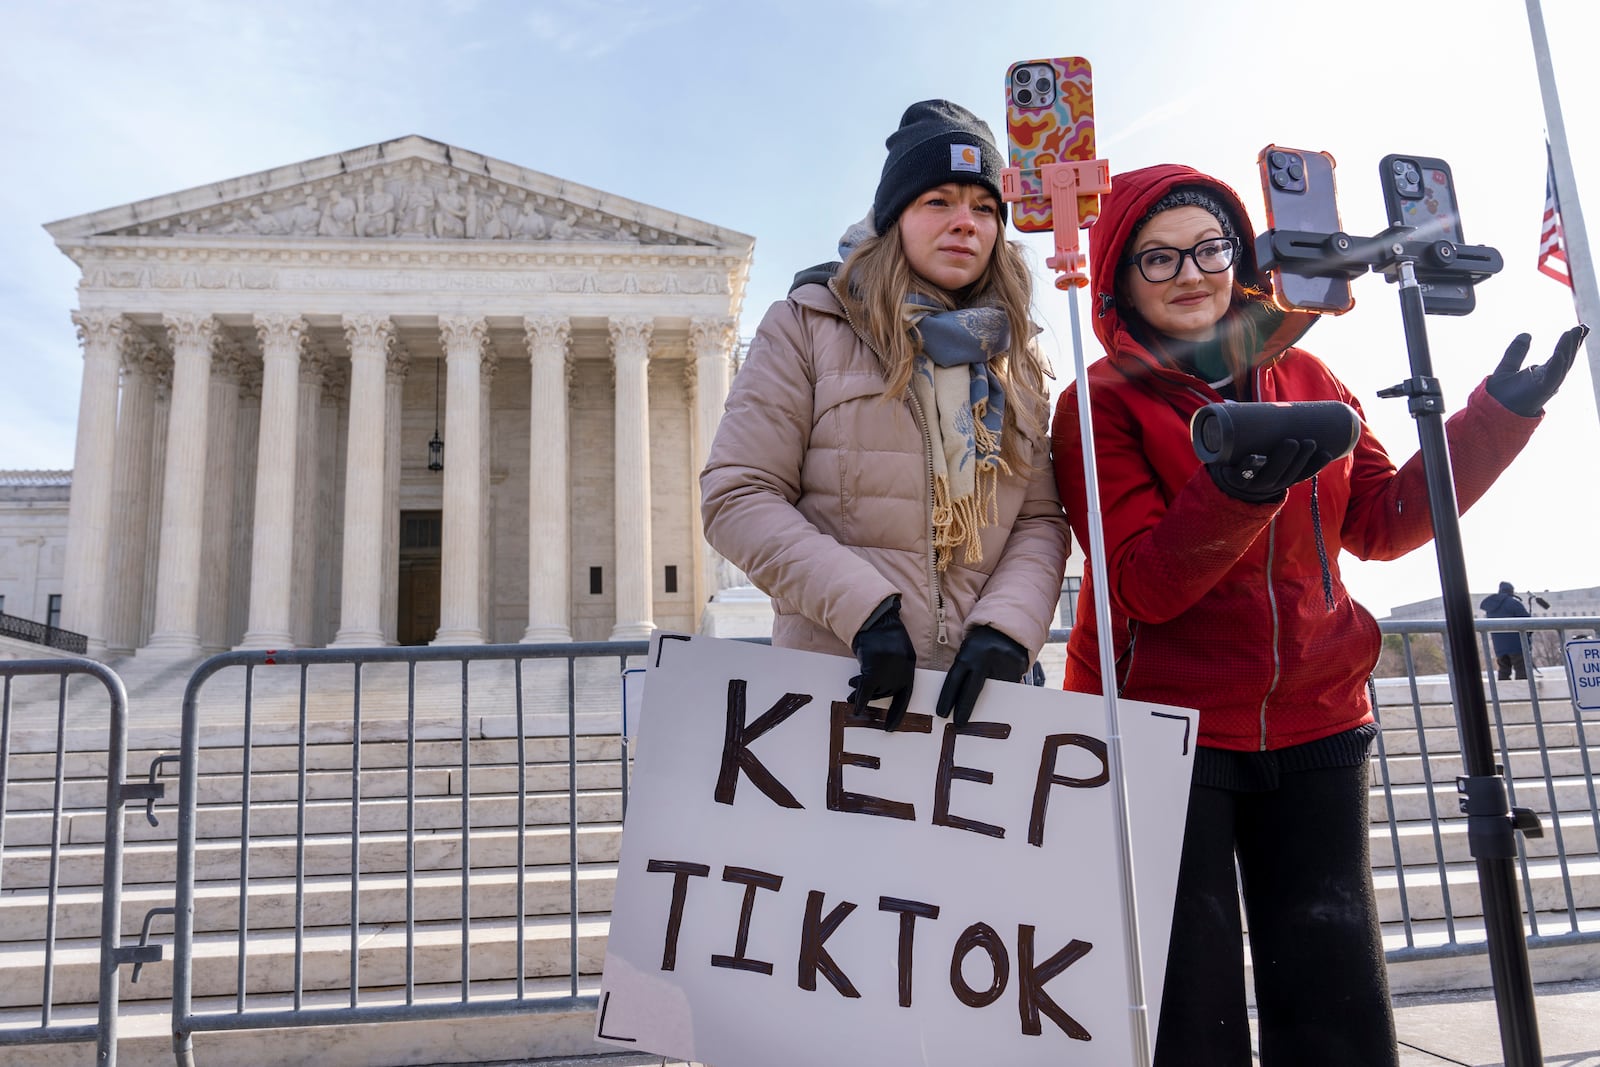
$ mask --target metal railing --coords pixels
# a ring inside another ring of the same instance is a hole
[[[1554,635],[1557,650],[1569,639],[1600,632],[1600,616],[1475,620],[1491,724],[1511,806],[1534,809],[1542,825],[1542,837],[1515,837],[1529,950],[1600,943],[1600,829],[1591,747],[1600,743],[1600,719],[1586,719],[1570,696],[1570,678],[1563,662],[1535,666],[1535,635]],[[1390,963],[1487,953],[1486,933],[1460,917],[1482,913],[1454,779],[1460,768],[1457,720],[1452,709],[1459,707],[1448,670],[1424,680],[1417,677],[1416,654],[1419,641],[1443,639],[1443,620],[1381,621],[1382,633],[1400,636],[1406,674],[1384,684],[1405,687],[1405,699],[1379,701],[1379,682],[1368,683],[1381,725],[1374,754],[1374,784],[1381,794],[1389,844],[1388,865],[1374,849],[1374,864],[1395,879],[1403,944],[1386,952]],[[1528,669],[1527,679],[1499,680],[1490,646],[1491,633],[1518,632]],[[1402,831],[1408,823],[1414,831],[1425,825],[1427,842],[1407,848]],[[1394,776],[1404,766],[1414,766],[1416,782],[1397,782]],[[1426,817],[1400,809],[1426,801]],[[1439,715],[1441,697],[1449,702],[1451,714]],[[1579,878],[1586,868],[1589,890],[1581,892]],[[1419,909],[1437,917],[1419,920]]]
[[[121,947],[121,910],[124,808],[129,800],[152,800],[160,795],[160,785],[125,783],[128,702],[123,683],[111,669],[91,660],[0,660],[0,885],[7,891],[6,916],[39,914],[37,938],[18,937],[33,931],[13,929],[9,919],[5,931],[8,941],[32,941],[40,946],[38,1024],[0,1025],[0,1047],[64,1043],[95,1042],[98,1065],[116,1067],[120,965],[130,962],[137,966],[160,959],[160,946]],[[73,728],[81,727],[88,714],[105,723],[104,836],[101,850],[97,1006],[95,1021],[66,1022],[57,1017],[58,920],[64,851],[69,848],[92,853],[94,847],[64,846],[63,827],[70,807],[66,795],[69,756],[69,678],[83,675],[103,685],[105,699],[82,699],[70,715]],[[53,710],[46,701],[30,701],[31,715],[20,715],[14,691],[17,680],[31,676],[56,680]],[[13,811],[10,804],[16,790],[31,785],[35,795],[49,789],[48,807]],[[38,835],[43,816],[48,816],[47,842],[27,840]],[[14,740],[24,727],[33,735],[20,752]],[[13,870],[23,864],[23,878],[5,878],[8,856]],[[12,828],[35,830],[16,842]],[[11,994],[20,994],[21,987],[12,983]]]
[[[178,1064],[193,1064],[193,1034],[210,1031],[594,1011],[597,995],[580,991],[583,974],[596,980],[605,936],[600,925],[582,929],[581,914],[609,912],[609,896],[585,908],[580,893],[583,825],[620,819],[626,760],[616,759],[617,804],[593,783],[580,791],[580,705],[598,694],[602,742],[615,745],[620,732],[620,681],[629,657],[643,657],[647,642],[223,653],[200,664],[188,684],[183,703],[172,1024]],[[234,930],[205,936],[209,992],[231,984],[231,1003],[203,1010],[195,1005],[198,933],[196,871],[200,784],[217,789],[223,777],[237,787],[237,846],[208,859],[207,882],[236,881]],[[286,990],[251,980],[258,931],[251,906],[266,883],[292,898],[292,977]],[[227,672],[240,672],[237,767],[202,766],[201,730],[219,723],[219,701],[201,705],[201,694]],[[565,819],[551,827],[566,840],[561,862],[529,862],[530,810],[539,792],[565,798]],[[420,802],[417,746],[430,732],[460,747],[448,793]],[[310,749],[328,743],[330,731],[348,743],[347,784],[333,800],[315,800],[309,791]],[[348,970],[340,976],[308,973],[309,892],[334,920],[319,922],[318,941],[347,937]],[[363,761],[381,746],[403,745],[404,794],[379,799],[363,795]],[[472,740],[485,737],[485,717],[497,717],[515,751],[515,785],[502,781],[475,792],[475,776],[505,778],[504,769],[474,761]],[[291,791],[260,798],[253,758],[265,752],[264,737],[288,744],[294,765]],[[565,742],[566,775],[560,791],[529,789],[529,744],[557,737]],[[529,874],[534,867],[557,868],[551,892],[565,879],[564,920],[529,920]],[[314,857],[308,814],[313,811],[349,842]],[[427,694],[449,690],[449,717],[419,716],[419,671]],[[259,879],[251,857],[271,845],[287,851],[291,862]],[[539,732],[539,702],[559,704],[560,735]],[[403,872],[385,870],[385,861],[362,850],[403,850]],[[529,678],[529,666],[565,665],[564,677]],[[580,685],[579,670],[596,661],[609,667]],[[501,900],[487,903],[488,881],[497,868]],[[496,793],[512,797],[514,816],[495,811]],[[544,948],[537,963],[528,956],[537,924]],[[425,874],[430,911],[419,910]],[[292,684],[267,685],[270,677],[288,674]],[[516,836],[508,857],[504,840],[507,828]],[[221,967],[231,960],[234,974],[228,983]],[[475,687],[491,695],[475,704]],[[401,672],[379,680],[384,666]],[[550,977],[530,982],[530,970]]]
[[[180,748],[179,769],[171,1029],[178,1063],[193,1065],[195,1032],[593,1011],[621,814],[627,799],[628,749],[622,726],[624,677],[646,642],[232,652],[197,666],[184,691]],[[1452,765],[1459,757],[1448,675],[1417,677],[1415,650],[1445,630],[1442,621],[1380,623],[1385,635],[1399,635],[1407,675],[1371,683],[1382,726],[1373,763],[1375,868],[1395,889],[1386,898],[1391,963],[1486,953],[1456,799]],[[1561,693],[1565,671],[1546,667],[1530,681],[1484,680],[1513,803],[1541,810],[1546,836],[1518,844],[1532,949],[1584,946],[1600,941],[1600,827],[1591,754],[1595,729]],[[128,799],[159,796],[159,786],[125,784],[127,702],[117,675],[95,662],[51,660],[0,663],[6,698],[0,732],[0,869],[14,890],[6,849],[14,851],[13,679],[25,675],[59,676],[59,699],[28,704],[38,787],[55,791],[54,833],[31,830],[53,873],[67,849],[60,836],[70,673],[92,674],[109,692],[98,1022],[64,1025],[52,1015],[54,929],[41,933],[43,1015],[38,1025],[0,1029],[0,1045],[97,1039],[104,1063],[115,1064],[118,967],[160,957],[155,947],[123,949],[119,942],[123,809]],[[1486,664],[1488,633],[1515,629],[1532,652],[1532,635],[1600,633],[1600,618],[1480,620]],[[39,749],[44,717],[57,729],[52,766]],[[55,874],[36,892],[56,911]]]
[[[21,617],[0,613],[0,636],[6,636],[68,652],[80,656],[84,655],[87,649],[87,636]]]

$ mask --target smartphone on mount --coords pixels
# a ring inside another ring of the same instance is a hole
[[[1329,153],[1288,148],[1269,144],[1257,156],[1264,195],[1268,229],[1331,234],[1341,230],[1334,178],[1335,161]],[[1274,302],[1282,309],[1341,314],[1354,306],[1349,278],[1298,274],[1280,267],[1271,273]]]
[[[1006,72],[1006,116],[1010,166],[1019,168],[1023,198],[1011,203],[1012,220],[1020,232],[1049,232],[1053,230],[1052,200],[1044,189],[1039,168],[1047,163],[1095,159],[1091,69],[1088,60],[1079,56],[1016,62]],[[1098,214],[1098,198],[1095,194],[1078,197],[1079,225],[1086,228]]]
[[[1410,240],[1432,242],[1446,239],[1457,246],[1464,243],[1451,171],[1443,159],[1412,155],[1390,154],[1379,163],[1388,223],[1415,228]],[[1475,309],[1474,289],[1467,281],[1448,277],[1418,265],[1416,271],[1426,314],[1466,315]]]

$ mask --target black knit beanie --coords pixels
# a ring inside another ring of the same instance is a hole
[[[988,125],[965,108],[948,101],[936,99],[915,103],[906,109],[898,129],[886,139],[888,153],[873,203],[873,222],[876,233],[885,233],[909,204],[926,189],[949,182],[984,185],[999,202],[999,220],[1005,221],[1005,204],[1001,199],[1000,174],[1003,164]]]
[[[1130,232],[1128,242],[1130,246],[1145,225],[1157,214],[1178,207],[1193,206],[1202,208],[1216,218],[1225,236],[1239,240],[1239,233],[1230,208],[1211,190],[1202,187],[1189,185],[1175,187],[1158,200],[1140,219]]]

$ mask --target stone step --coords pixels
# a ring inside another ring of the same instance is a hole
[[[251,797],[253,802],[288,801],[300,796],[300,775],[295,771],[264,771],[253,768],[250,778]],[[416,796],[459,795],[464,773],[459,765],[418,766],[410,776]],[[517,765],[474,763],[466,774],[474,795],[518,792]],[[8,791],[7,812],[52,811],[56,787],[50,780],[14,781]],[[201,773],[197,779],[197,804],[239,804],[243,791],[243,775],[236,773]],[[352,790],[351,769],[347,767],[306,772],[304,792],[309,800],[349,799]],[[376,769],[364,765],[359,776],[362,797],[405,797],[408,789],[408,772],[404,767]],[[566,790],[571,774],[567,762],[554,763],[529,763],[522,774],[527,792]],[[103,808],[106,792],[104,780],[78,779],[62,782],[63,809]],[[617,788],[621,779],[621,763],[616,761],[586,761],[576,764],[576,776],[580,789]],[[165,776],[167,795],[157,806],[169,809],[177,798],[177,778]],[[143,805],[138,806],[138,819],[143,820]]]
[[[1436,851],[1442,851],[1446,862],[1471,862],[1465,820],[1456,818],[1441,822],[1438,828],[1438,846],[1436,850],[1434,825],[1427,821],[1402,822],[1396,825],[1393,838],[1387,822],[1375,822],[1369,833],[1373,868],[1394,867],[1395,840],[1398,840],[1402,863],[1407,866],[1436,862]],[[1562,812],[1557,818],[1546,815],[1541,818],[1544,834],[1540,838],[1520,837],[1526,852],[1529,856],[1550,857],[1558,854],[1557,830],[1560,832],[1560,846],[1569,857],[1592,856],[1597,850],[1594,812],[1586,811]]]
[[[1547,752],[1550,774],[1563,777],[1580,776],[1600,770],[1600,735],[1587,754],[1576,748],[1552,747]],[[1537,749],[1511,751],[1509,760],[1500,761],[1516,779],[1539,781],[1545,773],[1545,763]],[[1385,761],[1391,782],[1398,784],[1413,784],[1423,781],[1423,761],[1421,755],[1406,755],[1389,752]],[[1453,783],[1456,776],[1464,772],[1464,759],[1457,753],[1435,751],[1430,748],[1427,764],[1433,781]],[[1374,768],[1373,781],[1379,780]]]
[[[359,810],[362,833],[405,829],[409,807],[417,829],[443,830],[461,827],[461,796],[421,797],[409,806],[403,796],[363,800]],[[250,805],[249,830],[253,838],[295,835],[300,819],[300,806],[292,801]],[[199,808],[196,814],[196,840],[239,839],[243,834],[245,809],[239,805],[219,804]],[[6,815],[6,847],[48,845],[55,822],[49,812],[21,812]],[[310,801],[304,806],[306,834],[350,832],[352,804],[347,800]],[[527,825],[567,824],[572,807],[568,790],[529,793],[522,808]],[[515,794],[475,795],[469,813],[473,828],[517,825],[518,804]],[[580,789],[575,801],[578,822],[615,821],[621,817],[621,791],[614,788]],[[177,820],[172,809],[158,809],[159,825],[150,826],[141,807],[125,814],[125,842],[170,841],[176,837]],[[64,844],[93,844],[104,840],[105,820],[104,810],[63,813]]]
[[[13,781],[54,779],[56,769],[53,737],[44,751],[13,751],[10,772]],[[406,740],[378,741],[363,737],[360,762],[367,769],[402,769],[408,764]],[[250,761],[253,772],[295,772],[300,761],[298,744],[262,744],[253,747]],[[414,746],[414,762],[417,767],[460,767],[462,746],[458,736],[449,740],[419,739]],[[309,770],[346,769],[350,767],[352,746],[348,738],[306,744],[306,762]],[[95,748],[63,753],[66,778],[104,778],[108,766],[103,737]],[[468,741],[473,764],[517,764],[516,739],[473,737]],[[240,773],[244,767],[243,750],[237,746],[204,746],[197,751],[201,773]],[[526,763],[568,763],[567,737],[529,737],[522,743]],[[619,759],[622,751],[621,739],[613,735],[579,736],[575,749],[578,763]],[[129,776],[144,776],[157,756],[177,756],[180,750],[175,746],[130,750],[126,761]],[[176,764],[167,764],[164,774],[176,778]]]
[[[297,918],[296,884],[293,878],[252,878],[246,904],[250,931],[293,929]],[[307,877],[298,913],[305,927],[348,926],[350,919],[351,878],[346,874]],[[515,868],[486,868],[475,862],[468,885],[469,914],[475,919],[516,916],[518,874]],[[460,917],[462,902],[461,874],[457,871],[417,871],[412,878],[415,921],[446,921]],[[566,915],[571,907],[572,885],[566,865],[527,866],[522,879],[524,915]],[[0,942],[43,941],[48,900],[46,889],[8,892],[0,908]],[[407,882],[404,873],[362,875],[359,886],[360,919],[364,923],[405,922]],[[58,891],[55,935],[60,938],[91,938],[99,935],[101,895],[97,887],[84,886]],[[236,883],[198,883],[195,892],[194,927],[198,933],[239,930],[240,894]],[[580,863],[577,884],[579,913],[608,913],[615,886],[616,863]],[[174,888],[170,886],[135,886],[123,892],[121,929],[125,940],[138,937],[146,912],[174,904]],[[156,931],[171,931],[171,921],[157,919]]]
[[[1600,721],[1584,725],[1581,732],[1578,725],[1570,721],[1546,722],[1543,727],[1546,746],[1553,748],[1579,748],[1581,742],[1589,748],[1592,759],[1600,749]],[[1416,755],[1422,750],[1416,730],[1410,726],[1400,727],[1387,725],[1381,734],[1383,750],[1389,756]],[[1456,727],[1452,725],[1425,728],[1423,737],[1430,755],[1444,755],[1459,752],[1459,735]],[[1538,728],[1530,724],[1514,724],[1504,727],[1506,746],[1513,751],[1536,751],[1539,746]],[[1496,730],[1492,735],[1497,746],[1500,742],[1500,733]]]
[[[201,1065],[236,1064],[246,1067],[305,1067],[308,1063],[356,1067],[523,1062],[558,1057],[582,1057],[594,1067],[658,1065],[662,1058],[616,1057],[616,1046],[594,1043],[595,1012],[587,1010],[472,1016],[434,1020],[288,1028],[198,1030],[191,1036],[195,1061]],[[174,1060],[170,1001],[125,1001],[119,1013],[118,1067],[172,1067]],[[0,1052],[0,1063],[31,1067],[95,1067],[95,1046],[91,1044],[40,1045]],[[460,1005],[459,985],[416,986],[413,1003],[426,1006]],[[571,991],[570,978],[526,980],[523,994],[530,999],[566,997]],[[236,1004],[232,997],[196,997],[190,1007],[194,1016],[232,1015]],[[511,999],[517,992],[512,982],[474,982],[474,999]],[[38,1009],[0,1009],[0,1028],[38,1026]],[[301,1001],[306,1009],[348,1007],[347,993],[307,992]],[[59,1008],[53,1019],[65,1025],[95,1022],[93,1004]],[[380,1006],[404,1003],[404,990],[365,992],[361,1004]],[[288,997],[252,997],[253,1008],[293,1007]],[[582,976],[578,995],[597,996],[598,977]]]
[[[173,885],[176,877],[176,850],[170,841],[129,845],[124,856],[124,885]],[[252,838],[249,863],[253,877],[294,877],[296,867],[297,841],[294,837]],[[460,870],[460,831],[428,831],[416,833],[412,853],[416,870]],[[196,841],[195,883],[238,880],[240,848],[236,840]],[[306,875],[347,875],[351,867],[351,844],[347,834],[307,837],[304,862]],[[361,866],[364,873],[404,872],[408,850],[405,833],[362,833]],[[577,844],[580,862],[616,862],[620,847],[620,823],[615,817],[588,821],[578,826]],[[4,866],[6,890],[47,886],[49,871],[48,847],[8,849]],[[97,844],[64,848],[57,881],[60,886],[100,886],[103,867],[102,850]],[[517,830],[513,828],[475,829],[470,840],[474,865],[497,867],[515,866]],[[566,825],[530,826],[526,831],[525,861],[532,866],[567,862],[570,836]]]
[[[1548,789],[1542,781],[1527,781],[1516,784],[1516,804],[1543,813],[1549,811],[1553,792],[1556,811],[1591,811],[1590,782],[1580,777],[1567,776],[1553,779]],[[1394,818],[1399,822],[1427,820],[1433,816],[1428,804],[1429,788],[1420,784],[1394,785],[1388,792],[1394,806]],[[1432,789],[1435,810],[1440,820],[1462,818],[1455,782],[1451,780],[1434,782]],[[1388,817],[1384,791],[1380,788],[1369,790],[1369,813],[1372,823],[1383,823]]]
[[[1575,716],[1573,704],[1567,699],[1553,700],[1540,699],[1537,717],[1531,700],[1503,700],[1497,707],[1491,703],[1486,705],[1491,729],[1498,723],[1508,726],[1533,724],[1541,719],[1548,724],[1573,723]],[[1426,728],[1454,727],[1458,722],[1458,713],[1454,703],[1403,704],[1379,707],[1380,726],[1387,732],[1416,729],[1419,719]]]
[[[1568,906],[1567,887],[1556,859],[1536,858],[1527,860],[1527,886],[1523,886],[1522,868],[1519,864],[1517,874],[1522,904],[1541,912],[1564,912]],[[1443,919],[1446,913],[1437,866],[1420,865],[1404,869],[1405,903],[1413,919]],[[1474,916],[1483,914],[1475,863],[1450,863],[1445,868],[1451,913],[1457,916]],[[1600,908],[1600,857],[1569,857],[1567,866],[1574,908],[1590,911]],[[1399,878],[1393,869],[1379,869],[1372,872],[1382,922],[1396,922],[1402,918]]]
[[[323,928],[305,931],[301,982],[305,990],[349,990],[351,977],[350,954],[353,939],[359,955],[359,981],[363,990],[379,991],[405,985],[408,930],[403,923],[363,923],[353,938],[347,929]],[[294,987],[295,936],[290,932],[252,932],[245,969],[246,1009],[253,994],[289,993]],[[460,922],[416,923],[412,953],[417,982],[459,983],[463,963]],[[55,948],[54,1004],[93,1004],[98,994],[98,942],[94,939],[58,939]],[[530,917],[524,921],[523,974],[531,979],[570,975],[570,924],[566,917]],[[473,981],[514,979],[517,972],[518,934],[516,920],[498,919],[473,923],[469,965]],[[237,938],[231,934],[196,934],[193,945],[193,988],[212,996],[232,996],[238,988]],[[0,1008],[21,1008],[40,1003],[45,952],[39,946],[20,946],[0,953]],[[120,996],[125,1002],[172,997],[171,948],[160,963],[145,965],[138,983],[131,982],[131,967],[121,971]],[[580,918],[578,924],[578,966],[581,975],[599,975],[603,964],[608,919]]]

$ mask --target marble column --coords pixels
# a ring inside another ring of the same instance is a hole
[[[295,644],[303,648],[313,643],[317,525],[317,507],[320,489],[320,465],[317,450],[321,432],[322,399],[327,360],[321,348],[308,338],[301,357],[297,402],[297,436],[293,452],[295,474],[293,536],[294,550],[291,563],[290,594],[290,631]]]
[[[151,454],[154,443],[157,381],[162,373],[159,351],[138,330],[128,330],[122,339],[123,387],[117,422],[111,509],[117,520],[116,536],[110,539],[107,569],[106,625],[107,655],[131,655],[140,642],[143,608],[151,486]]]
[[[260,360],[251,358],[241,366],[235,446],[233,509],[230,525],[231,531],[229,564],[232,574],[229,591],[226,639],[230,646],[237,646],[249,627],[250,584],[259,442],[261,429],[262,366]]]
[[[397,642],[399,567],[399,506],[402,456],[404,383],[409,367],[409,357],[396,341],[391,347],[387,358],[383,525],[382,555],[383,565],[380,610],[384,643],[392,645]]]
[[[494,642],[496,617],[494,588],[493,517],[493,504],[491,491],[493,459],[492,404],[493,383],[498,367],[498,360],[491,346],[486,348],[480,384],[480,439],[481,443],[479,549],[480,570],[479,579],[479,612],[480,626],[486,641]]]
[[[239,383],[244,354],[237,342],[219,336],[212,362],[208,411],[209,422],[205,474],[206,494],[202,524],[201,587],[198,622],[201,647],[208,655],[228,648],[228,607],[232,573],[231,556],[239,407]]]
[[[529,458],[528,573],[528,626],[521,640],[526,643],[570,642],[571,576],[569,481],[568,379],[570,371],[570,322],[566,316],[527,317],[524,322],[531,364]]]
[[[440,316],[439,323],[446,361],[445,453],[443,494],[440,629],[432,643],[438,645],[482,644],[484,638],[479,606],[481,498],[482,494],[481,375],[488,328],[483,320],[462,316]]]
[[[151,441],[145,483],[148,487],[148,505],[144,513],[145,526],[143,535],[144,559],[141,570],[143,586],[139,596],[140,612],[135,649],[147,642],[154,628],[156,589],[161,539],[166,462],[169,432],[174,364],[170,351],[161,348],[160,368],[156,381]]]
[[[163,503],[152,636],[140,652],[167,657],[199,656],[198,616],[201,543],[204,507],[209,395],[212,348],[219,326],[213,317],[196,314],[169,314],[163,318],[173,346],[174,367],[163,483]]]
[[[609,324],[615,368],[614,421],[615,447],[614,491],[615,495],[615,623],[611,640],[632,640],[648,638],[653,629],[648,377],[649,347],[653,321],[642,317],[613,318]]]
[[[345,316],[343,324],[350,347],[349,413],[345,468],[343,550],[339,630],[332,643],[336,646],[377,646],[383,644],[381,609],[385,559],[375,548],[383,543],[386,471],[385,466],[387,397],[386,392],[388,350],[394,339],[393,325],[386,316]]]
[[[254,317],[263,353],[262,386],[250,579],[249,620],[240,648],[292,648],[291,609],[296,459],[298,436],[300,360],[307,324],[297,316],[274,314]]]
[[[111,529],[121,348],[125,325],[120,313],[77,311],[72,314],[84,351],[84,368],[81,388],[64,565],[61,628],[87,636],[87,655],[104,659],[107,650],[106,627],[107,583]]]
[[[348,399],[349,369],[347,361],[337,360],[325,349],[321,352],[324,369],[315,436],[311,445],[314,462],[313,508],[310,514],[311,548],[306,561],[309,584],[304,604],[306,645],[314,648],[329,644],[335,635],[340,598],[342,551],[342,528],[338,518],[343,515],[342,454],[348,435],[348,420],[344,418]]]
[[[693,586],[696,605],[704,605],[710,596],[718,592],[716,577],[720,570],[720,555],[704,540],[699,503],[700,497],[699,476],[707,461],[729,388],[732,352],[735,336],[735,321],[731,318],[696,319],[690,322],[690,346],[693,363],[693,437],[691,447],[690,497],[692,504],[690,511],[693,541],[700,549]]]

